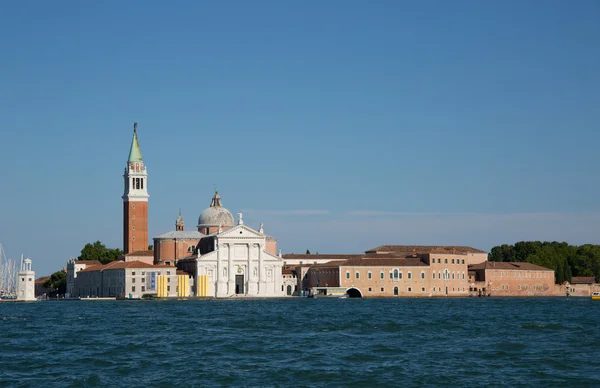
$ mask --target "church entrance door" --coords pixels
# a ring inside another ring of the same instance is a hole
[[[238,294],[244,294],[244,275],[236,275],[235,280],[235,293]]]

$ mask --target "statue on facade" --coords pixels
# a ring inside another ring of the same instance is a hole
[[[264,232],[263,227],[263,223],[260,223],[259,232],[259,233],[263,234]]]
[[[238,214],[238,225],[243,225],[243,214],[244,213],[240,212]]]

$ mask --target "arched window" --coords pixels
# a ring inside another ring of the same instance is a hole
[[[436,277],[435,272],[434,270],[432,273],[432,279],[436,280],[435,279]]]
[[[393,274],[394,279],[399,279],[399,273],[398,269],[394,269]]]
[[[398,286],[394,287],[394,295],[397,296],[398,296],[398,287],[396,287]]]

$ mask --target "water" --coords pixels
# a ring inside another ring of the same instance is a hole
[[[327,387],[343,386],[362,387],[389,386],[600,386],[600,303],[587,298],[519,299],[474,298],[456,299],[298,299],[261,300],[127,301],[54,301],[31,303],[0,303],[0,386],[92,387],[96,386],[155,387],[182,386],[304,386]]]

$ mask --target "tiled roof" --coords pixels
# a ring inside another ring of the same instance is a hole
[[[468,267],[469,270],[484,270],[491,269],[514,270],[519,270],[554,271],[548,268],[525,262],[493,262],[487,261],[482,263],[470,265]]]
[[[146,250],[144,251],[136,251],[123,255],[127,257],[138,256],[154,256],[154,251],[152,250]]]
[[[157,239],[198,239],[198,240],[205,236],[205,235],[201,233],[196,230],[197,231],[171,231],[155,237],[153,238]]]
[[[146,269],[150,270],[155,269],[172,269],[173,267],[165,265],[153,265],[149,264],[139,261],[128,262],[118,261],[113,261],[105,265],[94,266],[86,268],[79,272],[89,272],[109,270],[120,269]]]
[[[455,254],[478,253],[487,253],[487,252],[474,248],[466,246],[430,246],[408,245],[383,245],[369,250],[364,253],[376,253],[380,252],[382,253],[403,252],[424,253],[447,254]]]
[[[46,281],[52,277],[50,276],[44,276],[46,277],[41,277],[36,279],[34,283],[37,284],[41,284],[45,282]]]
[[[570,284],[591,284],[595,283],[595,277],[593,276],[589,276],[587,277],[572,277]]]
[[[354,258],[359,258],[365,255],[361,254],[285,254],[281,256],[283,260],[297,260],[310,262],[316,260],[335,260],[337,261],[342,260],[346,260]]]
[[[74,263],[79,265],[84,264],[87,266],[97,265],[101,265],[101,262],[97,260],[75,260]]]
[[[393,266],[429,266],[419,258],[401,258],[397,257],[393,258],[365,257],[362,258],[348,260],[344,263],[340,265],[345,266],[371,266],[375,267],[386,266],[384,267]]]
[[[337,267],[346,263],[347,263],[347,260],[333,260],[335,261],[330,261],[325,263],[317,264],[303,264],[299,266],[303,266],[301,267],[307,266],[312,268],[313,267]]]

